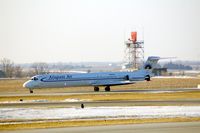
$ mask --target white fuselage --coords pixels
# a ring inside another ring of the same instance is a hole
[[[69,74],[65,73],[61,74],[47,74],[34,76],[32,79],[26,82],[25,82],[23,86],[30,89],[39,88],[59,88],[63,87],[80,86],[106,86],[123,85],[145,80],[146,77],[150,75],[148,71],[144,70],[137,70],[139,71],[127,72],[109,72],[89,73],[81,73]]]
[[[39,75],[32,77],[32,79],[28,81],[23,84],[23,87],[30,89],[30,93],[33,93],[33,89],[38,88],[59,88],[75,86],[94,86],[94,91],[99,91],[99,86],[105,86],[105,91],[110,91],[110,86],[132,84],[138,81],[142,81],[145,80],[150,81],[150,79],[151,71],[158,61],[161,58],[157,56],[150,56],[144,65],[141,70],[139,70],[131,72],[108,72],[88,73],[83,73],[69,74],[65,73],[61,74],[49,74]]]

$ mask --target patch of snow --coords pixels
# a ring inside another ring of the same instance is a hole
[[[151,91],[143,92],[141,93],[156,93],[154,94],[159,93],[169,93],[180,92],[184,92],[182,91],[177,91],[171,90],[173,91],[167,90],[168,91],[162,90],[164,91],[154,90],[149,90]]]
[[[196,79],[198,77],[186,76],[156,76],[152,78],[178,78],[185,79],[192,78]]]
[[[36,103],[41,102],[50,102],[48,100],[44,99],[39,99],[37,100],[27,100],[19,101],[21,100],[17,101],[6,101],[0,102],[1,103],[32,103],[35,102],[33,103],[38,102]]]
[[[79,108],[38,108],[34,109],[30,108],[0,108],[0,120],[7,119],[74,119],[97,118],[95,119],[102,118],[156,118],[187,117],[200,117],[200,106],[136,106],[132,107],[87,107],[83,109]]]
[[[40,103],[45,102],[43,103],[48,102],[50,102],[48,100],[44,99],[39,99],[37,100],[27,100],[19,101],[21,100],[17,101],[6,101],[0,102],[1,103],[5,104],[6,103],[35,103],[42,102]],[[54,102],[75,102],[88,101],[92,101],[89,99],[64,99],[66,100],[58,101],[51,101]]]
[[[31,101],[31,100],[27,102],[47,102],[49,101],[45,99],[40,99],[38,100],[33,100]],[[25,102],[26,102],[26,101],[25,100]]]
[[[88,101],[92,101],[89,99],[69,99],[71,98],[63,100],[63,102],[75,102]]]

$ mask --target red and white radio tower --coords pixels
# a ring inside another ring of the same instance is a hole
[[[126,66],[125,64],[126,69],[138,69],[143,65],[144,57],[144,40],[142,40],[144,39],[138,40],[138,32],[136,31],[131,31],[133,32],[129,33],[130,38],[128,38],[125,42],[125,60]]]

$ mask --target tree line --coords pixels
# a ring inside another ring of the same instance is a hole
[[[4,58],[0,60],[0,78],[15,78],[30,77],[34,75],[43,74],[48,73],[49,72],[48,65],[47,63],[41,62],[36,62],[31,65],[29,70],[27,70],[27,71],[23,69],[20,65],[15,64],[14,62],[9,59],[5,58]]]
[[[175,64],[171,62],[166,64],[162,67],[164,67],[170,69],[183,70],[191,70],[194,68],[190,67],[192,66],[179,64]]]

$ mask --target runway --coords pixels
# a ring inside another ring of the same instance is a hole
[[[165,88],[167,89],[157,89],[151,88],[153,89],[137,89],[121,90],[112,90],[109,92],[101,91],[97,92],[91,91],[87,91],[71,92],[59,92],[43,93],[45,92],[39,93],[35,92],[31,94],[29,93],[24,93],[22,92],[21,94],[17,93],[18,94],[14,93],[0,93],[0,97],[3,96],[3,97],[18,96],[47,96],[51,95],[52,96],[58,96],[69,95],[90,94],[105,94],[122,93],[168,93],[181,92],[185,92],[200,91],[200,89],[198,88],[183,88],[169,89]]]
[[[161,123],[143,124],[125,125],[104,126],[83,127],[78,127],[62,128],[44,129],[38,129],[24,130],[6,131],[2,131],[2,133],[56,133],[68,133],[66,132],[73,133],[71,132],[76,133],[170,133],[188,133],[190,132],[195,133],[199,133],[200,129],[200,122],[181,122],[179,123]]]

